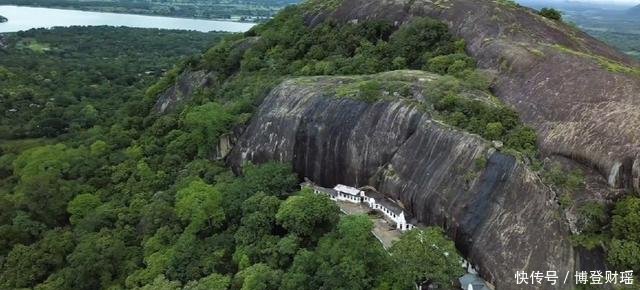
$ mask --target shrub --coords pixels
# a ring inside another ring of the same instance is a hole
[[[555,9],[551,8],[543,8],[537,13],[542,16],[552,20],[559,21],[563,20],[562,19],[562,13],[559,11]]]
[[[466,70],[475,68],[475,60],[464,54],[460,53],[454,53],[445,55],[437,56],[427,60],[427,64],[422,69],[440,74],[450,74],[455,75],[462,72]]]
[[[536,140],[537,140],[535,131],[531,128],[521,125],[520,125],[510,131],[506,138],[505,146],[514,149],[523,153],[529,156],[533,156],[537,150]]]
[[[503,134],[504,130],[502,123],[498,122],[494,122],[492,123],[488,123],[485,128],[484,135],[487,139],[492,140],[496,140],[500,138]]]
[[[377,100],[381,94],[381,84],[377,81],[371,80],[373,81],[368,81],[364,82],[359,85],[359,89],[358,98],[361,100],[369,102],[373,102]]]
[[[486,157],[485,156],[481,156],[477,158],[474,161],[475,168],[478,170],[481,170],[486,168],[488,161]]]
[[[599,232],[607,221],[607,215],[605,206],[597,202],[588,202],[579,208],[578,212],[583,232],[591,233],[595,233]]]
[[[578,169],[568,172],[562,168],[559,164],[556,163],[543,173],[543,177],[545,181],[550,183],[561,189],[571,192],[574,192],[584,187],[584,175],[582,171]]]
[[[456,52],[456,45],[451,34],[449,34],[447,26],[445,24],[429,18],[418,18],[403,26],[391,36],[390,43],[394,51],[406,59],[410,67],[415,68],[420,68],[424,64],[424,60],[436,55],[450,54]]]

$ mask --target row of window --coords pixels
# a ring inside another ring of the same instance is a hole
[[[398,215],[392,212],[385,207],[381,205],[376,203],[375,205],[374,203],[374,208],[383,212],[395,219],[399,216]],[[361,201],[363,200],[359,197],[355,197],[351,195],[340,193],[338,193],[338,197],[351,200],[354,201]],[[399,227],[400,230],[410,230],[414,226],[410,224],[400,224]],[[313,191],[317,194],[325,194],[319,190],[315,190]]]

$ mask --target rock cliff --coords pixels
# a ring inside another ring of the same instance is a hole
[[[568,230],[562,221],[553,193],[525,166],[514,158],[496,151],[491,144],[478,136],[466,133],[437,121],[434,114],[417,106],[415,101],[425,102],[416,89],[408,98],[388,98],[372,103],[340,98],[333,94],[336,88],[349,83],[353,77],[315,77],[288,80],[273,90],[263,103],[227,159],[237,168],[247,161],[259,163],[274,160],[293,164],[295,171],[302,177],[307,177],[322,185],[329,186],[342,183],[358,186],[371,185],[400,202],[424,224],[443,226],[464,254],[478,267],[485,278],[494,283],[498,289],[519,289],[514,282],[514,269],[571,271],[575,265],[573,249],[568,241]],[[438,76],[416,71],[397,71],[379,75],[380,79],[396,79],[400,77],[409,77],[414,86],[429,90],[430,83]],[[487,158],[486,166],[479,166],[477,160]]]
[[[215,79],[215,74],[200,70],[195,71],[187,70],[178,75],[174,84],[168,88],[157,97],[157,100],[153,108],[153,112],[160,114],[170,111],[172,111],[192,98],[196,90],[210,86]]]
[[[536,128],[542,150],[545,154],[563,156],[596,169],[612,187],[640,191],[640,129],[640,73],[637,62],[568,25],[541,17],[534,11],[503,0],[349,0],[342,2],[333,12],[319,12],[308,15],[308,22],[312,25],[328,18],[348,22],[376,19],[386,19],[400,25],[414,17],[423,16],[431,17],[447,23],[452,33],[466,40],[468,53],[477,59],[480,67],[494,71],[497,77],[493,90],[498,97],[517,110],[526,123]]]

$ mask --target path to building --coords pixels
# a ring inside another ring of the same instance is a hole
[[[382,244],[385,249],[388,249],[392,245],[394,241],[398,240],[402,234],[399,230],[395,229],[394,225],[380,216],[376,215],[371,215],[368,213],[372,210],[364,204],[356,204],[348,202],[338,201],[336,202],[343,213],[350,215],[361,214],[368,215],[374,224],[374,227],[372,231],[374,235]]]

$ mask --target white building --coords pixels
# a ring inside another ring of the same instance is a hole
[[[349,202],[354,203],[362,203],[366,197],[364,191],[358,189],[353,187],[345,186],[347,185],[337,184],[333,189],[337,194],[335,198],[336,200]]]
[[[381,212],[389,220],[395,223],[397,229],[401,231],[406,231],[415,228],[415,226],[407,221],[408,219],[404,212],[403,208],[397,205],[394,201],[383,195],[375,192],[367,196],[364,191],[356,188],[340,184],[336,185],[333,189],[325,188],[317,186],[308,181],[302,184],[302,187],[310,188],[317,194],[325,194],[335,201],[341,201],[359,204],[363,203],[367,204],[369,208]]]
[[[385,216],[396,224],[396,229],[403,231],[412,230],[415,226],[409,223],[402,207],[398,206],[396,202],[381,194],[376,193],[372,193],[366,197],[365,201],[371,209],[377,210],[383,213]]]

